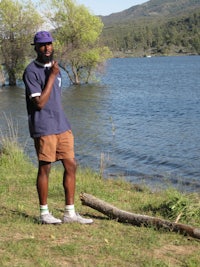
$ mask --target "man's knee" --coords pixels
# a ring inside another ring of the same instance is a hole
[[[61,162],[63,162],[64,167],[67,172],[71,171],[72,172],[76,172],[77,164],[76,159],[65,159]]]
[[[38,173],[40,174],[44,174],[48,176],[50,172],[51,168],[51,163],[42,161],[39,161],[39,166]]]

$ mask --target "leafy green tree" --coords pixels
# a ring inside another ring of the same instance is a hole
[[[112,55],[110,51],[107,47],[99,45],[99,37],[102,31],[103,24],[99,18],[91,14],[85,6],[76,4],[75,1],[67,0],[52,0],[53,13],[51,15],[51,21],[55,29],[56,42],[55,43],[56,51],[60,66],[67,74],[72,84],[87,83],[92,76],[92,74],[97,68],[101,64],[109,57]]]
[[[194,38],[193,40],[194,48],[199,55],[200,55],[200,34],[199,36]]]
[[[1,64],[3,64],[6,74],[8,75],[9,85],[14,86],[19,75],[21,75],[24,65],[26,61],[26,56],[29,54],[32,37],[35,32],[42,23],[41,17],[35,9],[33,5],[30,1],[22,2],[15,0],[1,0],[0,5],[0,54]]]
[[[150,48],[152,46],[152,42],[153,36],[151,28],[148,26],[147,25],[145,29],[146,31],[146,38],[147,48]]]

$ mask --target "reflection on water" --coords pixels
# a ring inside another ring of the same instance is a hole
[[[182,182],[184,190],[199,190],[200,184],[200,166],[199,162],[200,148],[200,127],[199,123],[200,115],[200,107],[199,103],[200,95],[200,59],[196,57],[147,58],[113,59],[108,62],[107,71],[99,85],[74,86],[68,86],[68,80],[65,81],[63,91],[63,106],[71,123],[75,138],[76,155],[79,163],[84,166],[88,166],[98,171],[102,160],[105,168],[104,175],[122,175],[128,180],[135,182],[142,182],[152,185],[166,184],[170,181],[175,185]],[[15,88],[3,87],[0,92],[0,118],[1,128],[6,128],[4,114],[11,115],[19,126],[20,142],[26,143],[25,152],[36,162],[32,141],[29,137],[25,104],[24,92],[23,88]]]

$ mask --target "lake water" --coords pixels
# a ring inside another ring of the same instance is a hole
[[[200,191],[200,56],[187,56],[185,57],[163,57],[112,59],[108,61],[101,76],[101,83],[95,85],[75,86],[70,86],[68,80],[65,78],[63,89],[63,106],[71,123],[75,138],[76,157],[80,166],[87,166],[99,172],[103,163],[103,173],[105,177],[110,176],[114,177],[120,175],[134,183],[140,183],[155,187],[165,186],[171,184],[182,190]],[[6,123],[4,113],[8,117],[13,117],[14,123],[18,123],[19,140],[25,147],[25,151],[36,164],[35,152],[32,141],[29,137],[23,85],[16,88],[5,87],[0,89],[0,128],[6,132]]]

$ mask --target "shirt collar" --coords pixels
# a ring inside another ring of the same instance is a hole
[[[34,62],[38,65],[44,67],[44,68],[48,68],[52,66],[52,62],[51,62],[44,64],[36,60]]]

